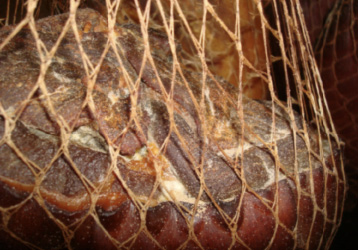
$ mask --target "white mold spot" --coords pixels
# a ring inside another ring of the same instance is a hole
[[[65,76],[54,71],[53,74],[54,77],[58,80],[63,83],[71,83],[73,80]]]
[[[104,153],[108,153],[108,147],[106,142],[104,138],[96,131],[91,128],[86,126],[82,126],[72,133],[70,137],[71,142],[73,142],[79,145],[84,147],[89,148],[92,150]]]

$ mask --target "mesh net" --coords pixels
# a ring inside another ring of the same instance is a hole
[[[0,33],[0,214],[1,218],[0,245],[10,249],[178,249],[249,249],[328,248],[340,222],[344,197],[346,191],[340,143],[330,116],[299,1],[215,1],[172,0],[96,1],[6,1]]]

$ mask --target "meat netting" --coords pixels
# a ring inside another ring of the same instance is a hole
[[[0,245],[6,249],[275,249],[328,249],[340,223],[346,187],[342,161],[341,144],[333,125],[299,1],[291,0],[283,1],[151,0],[115,1],[109,0],[59,1],[8,1],[0,32]]]

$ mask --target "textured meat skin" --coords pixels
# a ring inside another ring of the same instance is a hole
[[[212,0],[208,1],[213,8],[218,18],[223,21],[221,25],[214,16],[208,13],[206,14],[205,27],[205,42],[199,45],[202,47],[199,51],[192,39],[200,41],[202,31],[204,10],[206,7],[202,1],[188,0],[181,0],[178,4],[185,17],[192,32],[188,32],[188,28],[175,7],[173,16],[174,22],[174,34],[175,38],[180,44],[182,48],[182,52],[179,59],[182,67],[193,71],[200,72],[204,69],[202,64],[205,63],[207,68],[215,75],[222,77],[233,85],[238,86],[240,81],[242,84],[243,91],[247,97],[255,99],[267,99],[269,94],[267,84],[262,78],[262,72],[265,71],[266,64],[264,38],[261,25],[260,14],[254,1],[239,1],[240,29],[244,62],[242,75],[239,72],[241,60],[238,54],[236,41],[233,38],[236,28],[236,1],[226,0]],[[117,15],[116,21],[119,23],[125,23],[129,22],[138,24],[140,23],[134,0],[130,0],[122,3]],[[166,32],[158,5],[153,0],[151,3],[150,27]],[[86,2],[90,7],[100,12],[103,16],[107,16],[106,0],[90,0]],[[169,18],[170,14],[171,0],[164,0],[160,2],[162,3],[165,15]],[[149,1],[143,0],[138,2],[142,11],[144,10]],[[200,50],[205,53],[205,59],[202,61]]]
[[[91,80],[84,70],[83,63],[72,32],[66,35],[50,65],[45,78],[48,94],[53,106],[46,102],[45,89],[37,89],[27,103],[29,93],[35,89],[39,66],[38,54],[29,31],[25,29],[1,51],[1,103],[5,113],[0,122],[0,130],[4,143],[0,146],[1,168],[1,215],[3,228],[0,234],[0,244],[17,249],[37,247],[47,249],[63,249],[70,245],[76,249],[109,249],[121,247],[156,249],[160,246],[169,249],[185,246],[189,249],[196,249],[200,246],[207,249],[244,248],[261,249],[267,247],[278,249],[313,247],[326,248],[339,223],[344,190],[343,176],[337,145],[332,141],[332,152],[328,146],[328,139],[322,139],[323,148],[319,149],[315,130],[305,125],[297,114],[293,114],[293,122],[281,108],[265,102],[261,103],[243,97],[242,104],[244,118],[240,118],[235,102],[238,97],[236,88],[226,82],[213,78],[205,79],[207,89],[203,90],[200,74],[186,72],[176,77],[172,101],[168,103],[164,97],[170,93],[172,64],[158,34],[150,34],[151,53],[160,77],[156,79],[154,69],[148,62],[141,73],[141,64],[144,48],[138,27],[134,25],[116,27],[116,46],[121,47],[119,59],[112,47],[104,57],[89,101],[86,96]],[[83,48],[92,63],[99,62],[107,41],[106,22],[97,12],[85,9],[77,12],[78,29]],[[158,201],[162,191],[158,186],[161,169],[164,173],[168,165],[172,166],[191,196],[201,202],[199,208],[189,202]],[[36,27],[47,48],[52,47],[68,16],[62,15],[39,21]],[[279,138],[276,142],[281,179],[270,179],[270,173],[277,171],[270,139],[272,129]],[[148,158],[138,160],[143,167],[138,169],[135,160],[125,161],[145,145],[148,149]],[[134,103],[128,94],[139,76],[138,101]],[[155,150],[150,151],[150,141],[159,149],[167,139],[163,159],[155,155]],[[308,142],[299,132],[293,140],[291,122],[300,129],[307,128]],[[245,146],[238,159],[229,150],[240,148],[241,142]],[[15,114],[20,115],[9,133],[9,123]],[[137,115],[136,123],[130,121],[130,113],[135,111]],[[2,30],[1,38],[9,34],[11,27]],[[76,140],[76,133],[90,140]],[[274,129],[272,110],[274,106],[276,111]],[[199,104],[203,95],[205,100],[202,108]],[[117,149],[117,154],[110,154],[110,149]],[[174,112],[170,113],[168,105],[172,105]],[[199,159],[205,159],[200,169]],[[310,153],[307,149],[307,142],[311,144]],[[176,131],[169,125],[175,123]],[[201,170],[203,179],[198,179]]]
[[[328,16],[331,13],[334,6],[339,1],[335,0],[317,0],[313,1],[305,0],[300,0],[300,3],[302,8],[306,23],[309,33],[312,44],[315,44],[320,35],[322,31],[322,27],[324,27],[324,24]]]
[[[347,211],[357,206],[358,194],[358,185],[357,181],[358,177],[358,51],[357,47],[358,41],[358,0],[342,0],[338,1],[330,0],[309,1],[301,0],[303,10],[313,46],[315,51],[317,63],[320,70],[327,100],[337,132],[345,144],[345,153],[346,171],[350,188],[347,203]]]
[[[358,161],[358,108],[358,52],[357,48],[358,40],[358,1],[343,1],[343,3],[337,7],[336,13],[334,13],[333,20],[327,24],[327,32],[326,37],[321,38],[317,44],[317,60],[322,73],[322,78],[326,91],[327,99],[331,109],[332,117],[336,124],[338,133],[344,140],[346,144],[346,156],[349,161],[357,167]]]

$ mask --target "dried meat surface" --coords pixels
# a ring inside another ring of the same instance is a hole
[[[240,95],[238,89],[220,78],[194,73],[175,66],[166,38],[161,32],[148,30],[148,44],[138,25],[117,25],[110,32],[106,20],[92,9],[77,10],[75,30],[70,27],[53,54],[49,53],[57,41],[69,17],[67,14],[42,19],[35,24],[39,40],[36,40],[28,26],[21,30],[0,52],[0,97],[2,112],[0,123],[1,140],[0,149],[0,172],[1,194],[8,198],[1,200],[2,216],[6,221],[0,240],[7,239],[10,231],[26,245],[36,245],[41,248],[70,245],[80,249],[91,243],[94,248],[128,246],[135,248],[148,245],[176,248],[188,240],[188,248],[200,245],[205,248],[234,245],[259,249],[269,246],[280,248],[295,244],[303,248],[308,237],[307,231],[313,223],[328,225],[323,233],[312,237],[313,246],[328,238],[336,228],[338,207],[343,198],[344,186],[337,145],[323,134],[311,127],[294,112],[289,113],[280,106],[269,102],[259,102]],[[28,232],[28,228],[16,229],[15,225],[27,211],[32,211],[36,218],[43,218],[43,229],[55,239],[42,242]],[[321,216],[326,216],[324,222],[301,219],[313,212]],[[12,27],[5,27],[0,32],[0,45],[12,31]],[[87,239],[88,230],[96,231],[96,237],[86,242],[79,239]],[[221,241],[210,242],[211,234],[221,234]],[[255,235],[249,234],[254,227],[258,230],[273,229]],[[292,240],[283,243],[274,240],[284,236]],[[16,212],[9,212],[14,204],[20,207]],[[41,39],[42,55],[37,51]],[[236,230],[238,234],[232,242],[232,233]],[[260,227],[251,221],[262,222]],[[139,222],[146,218],[145,226]],[[194,227],[194,232],[190,233],[189,227]],[[167,241],[169,234],[173,242]],[[175,50],[180,53],[180,45]]]

